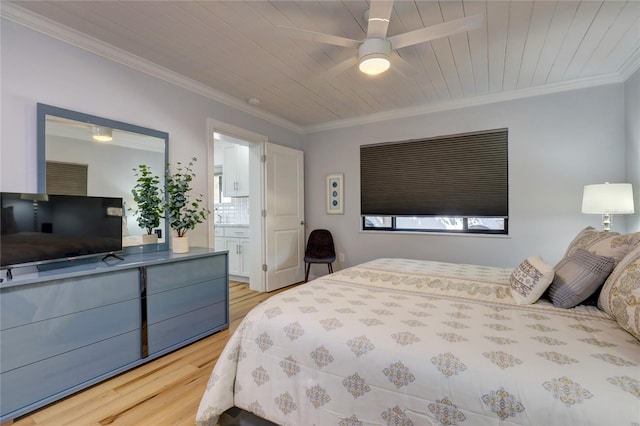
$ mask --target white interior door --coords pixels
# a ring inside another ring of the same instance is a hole
[[[304,277],[304,166],[303,152],[271,143],[265,143],[266,161],[265,165],[266,241],[266,264],[267,266],[265,291],[272,291],[302,281]]]

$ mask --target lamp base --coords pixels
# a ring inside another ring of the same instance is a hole
[[[609,232],[612,220],[611,219],[611,214],[607,213],[603,213],[602,215],[603,219],[603,231],[605,232]]]

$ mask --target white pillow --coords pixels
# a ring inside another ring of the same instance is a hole
[[[554,277],[554,270],[552,266],[548,264],[539,256],[534,256],[528,258],[515,268],[511,275],[510,282],[511,292],[512,296],[517,304],[533,304],[538,300],[550,285]]]

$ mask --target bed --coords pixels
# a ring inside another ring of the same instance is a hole
[[[216,424],[221,414],[234,406],[281,425],[590,425],[640,425],[640,234],[604,234],[587,227],[571,242],[563,261],[585,251],[613,262],[595,296],[601,308],[583,302],[572,308],[560,308],[547,299],[549,289],[567,276],[562,262],[551,268],[551,276],[533,283],[528,294],[540,293],[535,301],[524,302],[513,278],[537,263],[530,257],[516,268],[500,268],[405,259],[378,259],[339,271],[269,298],[249,313],[228,342],[211,375],[195,420],[200,425]],[[529,277],[542,278],[540,264]]]

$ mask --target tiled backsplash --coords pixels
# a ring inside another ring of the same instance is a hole
[[[215,222],[218,223],[243,224],[249,224],[249,197],[240,197],[238,198],[231,198],[231,203],[221,203],[216,205],[214,213],[215,215]]]

